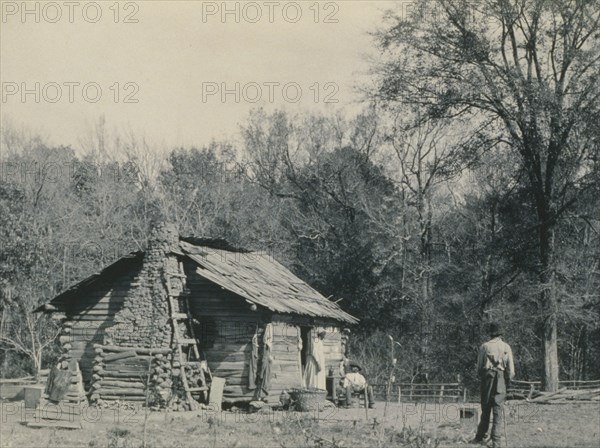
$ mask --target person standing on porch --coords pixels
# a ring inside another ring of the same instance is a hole
[[[304,385],[308,388],[316,388],[326,390],[326,376],[323,341],[326,335],[326,331],[322,330],[318,332],[316,337],[310,339],[307,349],[308,356],[304,375]]]
[[[472,443],[485,443],[489,427],[491,414],[493,414],[493,419],[491,435],[492,447],[499,448],[501,440],[501,429],[504,417],[503,403],[505,401],[508,383],[514,378],[515,373],[513,356],[511,347],[501,339],[502,331],[497,323],[492,323],[488,326],[491,339],[480,347],[477,364],[477,369],[481,384],[481,402],[482,412],[476,435]]]

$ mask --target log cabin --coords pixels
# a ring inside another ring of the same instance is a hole
[[[326,370],[337,369],[344,356],[345,345],[344,328],[357,323],[357,319],[323,296],[267,254],[235,248],[223,241],[180,236],[172,224],[159,224],[153,228],[146,251],[133,253],[120,259],[99,272],[73,286],[40,307],[37,311],[49,313],[61,321],[62,362],[65,366],[75,360],[79,363],[88,397],[92,402],[139,401],[177,410],[193,409],[204,398],[213,378],[224,378],[223,402],[229,403],[259,399],[275,403],[283,390],[303,386],[303,374],[307,359],[307,342],[320,331],[327,331],[323,342]]]

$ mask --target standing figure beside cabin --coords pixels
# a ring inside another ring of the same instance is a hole
[[[323,330],[318,332],[316,337],[309,340],[309,345],[307,348],[308,357],[304,375],[304,385],[308,388],[326,389],[326,380],[325,361],[323,341],[327,333]]]
[[[481,405],[482,409],[481,418],[474,442],[479,443],[485,441],[489,427],[491,414],[493,414],[493,421],[491,434],[492,444],[494,448],[500,447],[501,437],[501,427],[504,417],[503,404],[505,400],[509,381],[513,379],[515,374],[514,363],[511,347],[501,339],[502,332],[498,324],[492,322],[489,326],[489,333],[492,339],[482,345],[479,350],[477,365],[477,369],[481,384]]]

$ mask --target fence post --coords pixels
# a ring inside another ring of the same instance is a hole
[[[400,405],[401,401],[401,386],[399,383],[398,388],[398,402]]]

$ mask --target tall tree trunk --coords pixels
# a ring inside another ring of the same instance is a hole
[[[419,216],[420,245],[419,258],[421,273],[420,283],[421,301],[421,314],[420,318],[421,334],[421,350],[422,361],[425,366],[429,367],[429,357],[430,345],[434,336],[434,328],[433,323],[435,322],[432,304],[433,290],[431,274],[432,213],[431,200],[425,192],[421,192],[418,199],[417,208]]]
[[[544,369],[543,386],[545,391],[553,392],[558,390],[559,376],[558,348],[557,327],[557,303],[555,285],[553,246],[554,231],[550,226],[547,219],[542,219],[540,226],[540,258],[541,266],[540,281],[541,287],[540,298],[544,315],[543,330],[543,339]]]

